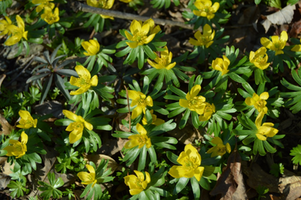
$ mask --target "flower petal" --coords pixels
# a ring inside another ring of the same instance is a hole
[[[194,177],[198,180],[196,181],[200,181],[204,171],[204,167],[201,166],[197,168],[194,172]]]
[[[141,124],[137,123],[136,128],[139,134],[142,135],[147,135],[147,131],[146,130]]]
[[[223,142],[221,138],[219,137],[214,137],[211,141],[211,143],[216,144],[216,145],[219,144],[223,144]]]
[[[23,144],[27,144],[28,140],[28,135],[23,131],[21,134],[21,143]]]
[[[72,112],[67,110],[63,110],[63,114],[69,119],[74,120],[72,121],[77,121],[78,120],[78,116]]]

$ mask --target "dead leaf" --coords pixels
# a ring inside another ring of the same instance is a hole
[[[4,190],[10,182],[11,179],[10,176],[4,175],[6,174],[1,173],[0,176],[0,190]]]
[[[280,178],[279,181],[279,189],[282,194],[283,192],[286,197],[285,199],[288,200],[294,200],[299,197],[301,196],[301,176],[289,176],[291,177]]]
[[[7,159],[7,157],[0,157],[0,165],[3,165]]]
[[[250,187],[256,190],[259,186],[263,186],[269,189],[269,192],[275,193],[279,193],[278,186],[278,179],[262,170],[260,166],[258,164],[254,163],[253,163],[251,167],[244,167],[243,165],[243,173],[247,175],[248,176],[247,183]]]
[[[1,167],[1,170],[3,174],[8,175],[12,174],[14,172],[10,169],[13,169],[15,165],[14,163],[11,164],[6,161],[8,160],[6,160]]]
[[[224,200],[240,200],[247,199],[246,191],[245,189],[243,177],[241,167],[241,158],[237,150],[235,149],[231,154],[228,159],[227,166],[221,175],[212,191],[211,190],[210,195],[214,196],[220,194],[222,195],[221,199]]]
[[[9,135],[12,130],[13,130],[13,126],[10,125],[4,117],[0,114],[0,123],[2,127],[2,131],[0,131],[0,135]]]
[[[283,24],[287,24],[291,23],[291,22],[293,18],[295,8],[296,10],[296,5],[290,5],[290,4],[285,7],[277,12],[274,13],[266,16],[267,19],[261,22],[265,30],[265,32],[267,32],[272,24],[283,25]]]

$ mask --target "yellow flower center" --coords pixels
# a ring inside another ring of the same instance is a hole
[[[200,165],[197,165],[198,160],[197,159],[196,157],[187,157],[186,161],[185,162],[185,166],[187,169],[187,171],[192,171],[198,167]]]
[[[19,142],[20,143],[16,143],[14,146],[15,150],[18,152],[22,152],[23,150],[23,145]]]
[[[143,145],[147,143],[148,137],[144,135],[140,135],[140,137],[138,139],[138,143],[142,145]]]
[[[138,42],[140,44],[138,45],[143,45],[144,44],[143,41],[144,40],[148,37],[144,35],[139,32],[137,33],[133,36],[134,41]]]
[[[140,95],[140,98],[138,102],[138,106],[142,106],[145,107],[147,106],[146,101],[146,95]]]
[[[194,99],[189,100],[189,102],[188,106],[191,107],[198,108],[202,106],[203,102],[203,98],[201,96],[197,96],[193,98]]]
[[[79,129],[83,129],[83,123],[81,122],[75,122],[71,123],[71,125],[72,129],[79,130]]]
[[[258,100],[256,103],[257,106],[261,108],[264,108],[266,103],[266,101],[264,100]]]
[[[277,49],[281,49],[281,45],[278,41],[277,43],[274,43],[274,47]]]
[[[217,145],[218,149],[217,150],[219,154],[224,154],[226,152],[226,148],[225,145],[221,144],[219,144]]]

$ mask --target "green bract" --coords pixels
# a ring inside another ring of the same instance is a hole
[[[257,117],[255,123],[248,117],[243,114],[237,118],[244,128],[248,128],[245,130],[236,130],[238,129],[233,130],[234,133],[240,137],[238,138],[242,141],[244,145],[248,145],[253,142],[254,142],[253,147],[253,153],[255,156],[258,152],[260,156],[264,156],[266,153],[267,150],[270,153],[276,153],[276,149],[269,143],[272,143],[283,148],[283,147],[282,143],[277,140],[280,139],[284,137],[286,135],[280,135],[278,134],[271,137],[268,134],[268,136],[265,140],[259,139],[258,135],[260,130],[261,131],[258,127],[258,123],[257,125],[256,122],[260,116],[261,112]],[[262,127],[263,126],[271,126],[270,123],[263,123]],[[261,122],[259,119],[259,123],[261,126]],[[277,132],[279,131],[276,128]],[[271,131],[273,130],[269,130],[267,131]]]

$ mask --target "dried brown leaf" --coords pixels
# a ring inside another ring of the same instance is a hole
[[[9,175],[13,173],[11,169],[13,169],[15,164],[13,163],[11,164],[6,161],[8,160],[5,160],[1,167],[1,170],[3,174],[8,175]]]
[[[221,199],[224,200],[240,200],[247,199],[246,191],[245,189],[242,172],[241,167],[241,158],[237,150],[235,149],[231,154],[228,159],[227,166],[221,175],[212,191],[211,190],[210,195],[214,196],[220,194],[221,194]]]
[[[288,200],[294,200],[301,196],[301,177],[299,176],[289,176],[291,177],[287,177],[281,178],[279,180],[279,189],[282,194],[283,192],[286,197],[285,199]]]
[[[258,164],[254,163],[253,163],[251,167],[243,167],[243,172],[248,176],[247,183],[250,187],[256,190],[259,186],[263,186],[269,189],[269,192],[275,193],[279,193],[278,186],[278,179],[262,170],[260,166]]]
[[[274,13],[266,16],[268,18],[262,22],[262,24],[266,32],[267,32],[272,24],[283,25],[283,24],[287,24],[291,23],[291,22],[293,18],[295,8],[296,10],[296,5],[290,5],[290,4],[285,7],[277,12]]]
[[[13,130],[13,126],[10,125],[4,117],[0,114],[0,123],[2,127],[2,131],[0,131],[0,135],[9,135],[12,130]]]

